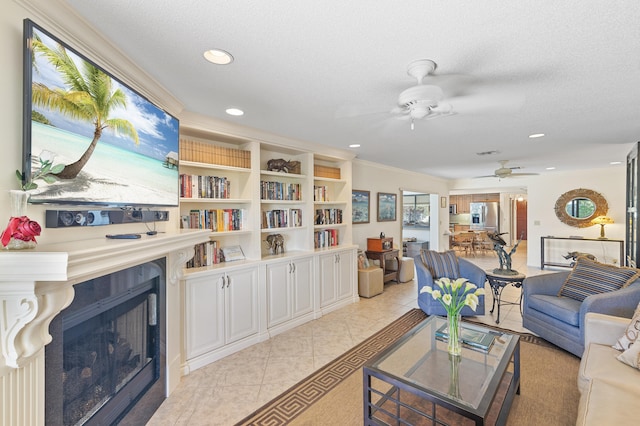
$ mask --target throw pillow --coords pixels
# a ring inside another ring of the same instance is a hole
[[[629,365],[637,369],[640,369],[640,339],[638,339],[629,348],[619,355],[618,354],[617,359],[624,363]]]
[[[454,251],[450,250],[445,252],[440,252],[429,250],[421,250],[421,254],[422,262],[430,272],[434,279],[445,278],[455,279],[460,278],[459,266],[457,257]]]
[[[616,343],[613,347],[618,350],[626,350],[630,348],[635,342],[639,340],[638,336],[640,332],[640,302],[636,309],[633,317],[630,323],[627,327],[624,334],[618,339]]]
[[[579,257],[573,269],[567,278],[558,295],[568,297],[580,301],[591,295],[617,290],[626,286],[638,278],[638,270],[633,268],[619,267],[601,263],[591,260],[585,257]]]

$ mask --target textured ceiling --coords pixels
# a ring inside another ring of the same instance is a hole
[[[637,0],[525,1],[491,0],[476,2],[452,0],[430,1],[331,0],[225,1],[210,0],[134,2],[126,0],[69,0],[69,5],[180,100],[188,110],[300,140],[343,148],[358,142],[357,158],[449,178],[462,178],[491,174],[501,160],[509,160],[508,166],[521,166],[521,172],[550,173],[544,167],[553,166],[560,170],[608,167],[611,160],[623,161],[632,144],[640,139],[640,4]],[[442,86],[457,114],[416,122],[412,131],[409,123],[390,114],[400,92],[416,83],[406,72],[408,62],[425,57],[438,63],[434,81]],[[214,66],[203,59],[202,52],[215,47],[230,51],[236,59],[230,66]],[[232,106],[245,110],[243,118],[228,117],[223,110]],[[543,132],[547,137],[531,140],[528,134]],[[483,151],[499,151],[496,155],[478,156]]]

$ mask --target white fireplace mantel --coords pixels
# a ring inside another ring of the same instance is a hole
[[[181,278],[184,265],[193,255],[193,245],[208,240],[209,231],[186,230],[180,232],[164,233],[133,240],[94,239],[39,246],[32,250],[0,252],[0,408],[0,424],[43,424],[44,406],[44,346],[52,340],[47,329],[52,319],[73,301],[73,285],[81,282],[162,257],[167,257],[167,341],[179,342],[180,311],[178,282]],[[172,389],[179,380],[180,353],[178,344],[173,343],[167,350],[168,389]]]

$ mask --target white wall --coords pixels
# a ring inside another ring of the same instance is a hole
[[[431,225],[430,248],[434,249],[443,250],[448,247],[448,239],[442,237],[443,232],[448,229],[448,201],[444,208],[440,208],[440,202],[433,202],[441,197],[448,197],[448,181],[443,179],[356,159],[353,163],[352,173],[353,189],[370,191],[371,200],[370,211],[370,222],[365,224],[353,224],[353,243],[358,245],[360,249],[366,250],[367,238],[378,238],[381,232],[384,232],[386,237],[392,237],[395,245],[401,249],[402,233],[401,190],[409,191],[427,194],[434,194],[439,198],[431,197]],[[392,193],[397,194],[398,198],[396,221],[392,222],[377,222],[377,192]],[[438,240],[438,247],[434,246]]]

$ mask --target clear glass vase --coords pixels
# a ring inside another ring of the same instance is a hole
[[[462,351],[461,332],[461,314],[447,314],[448,332],[448,350],[449,354],[456,356],[460,355]]]
[[[450,378],[449,395],[455,398],[461,398],[459,380],[459,365],[461,361],[461,356],[449,354]]]
[[[10,212],[11,218],[26,216],[27,208],[27,202],[29,198],[29,193],[21,190],[9,190],[10,204]],[[9,242],[4,248],[8,250],[13,250],[28,249],[36,247],[36,241],[26,241],[12,237]]]
[[[11,217],[20,217],[26,215],[27,207],[27,202],[29,198],[29,193],[25,191],[19,190],[9,190],[10,202],[10,211]]]

